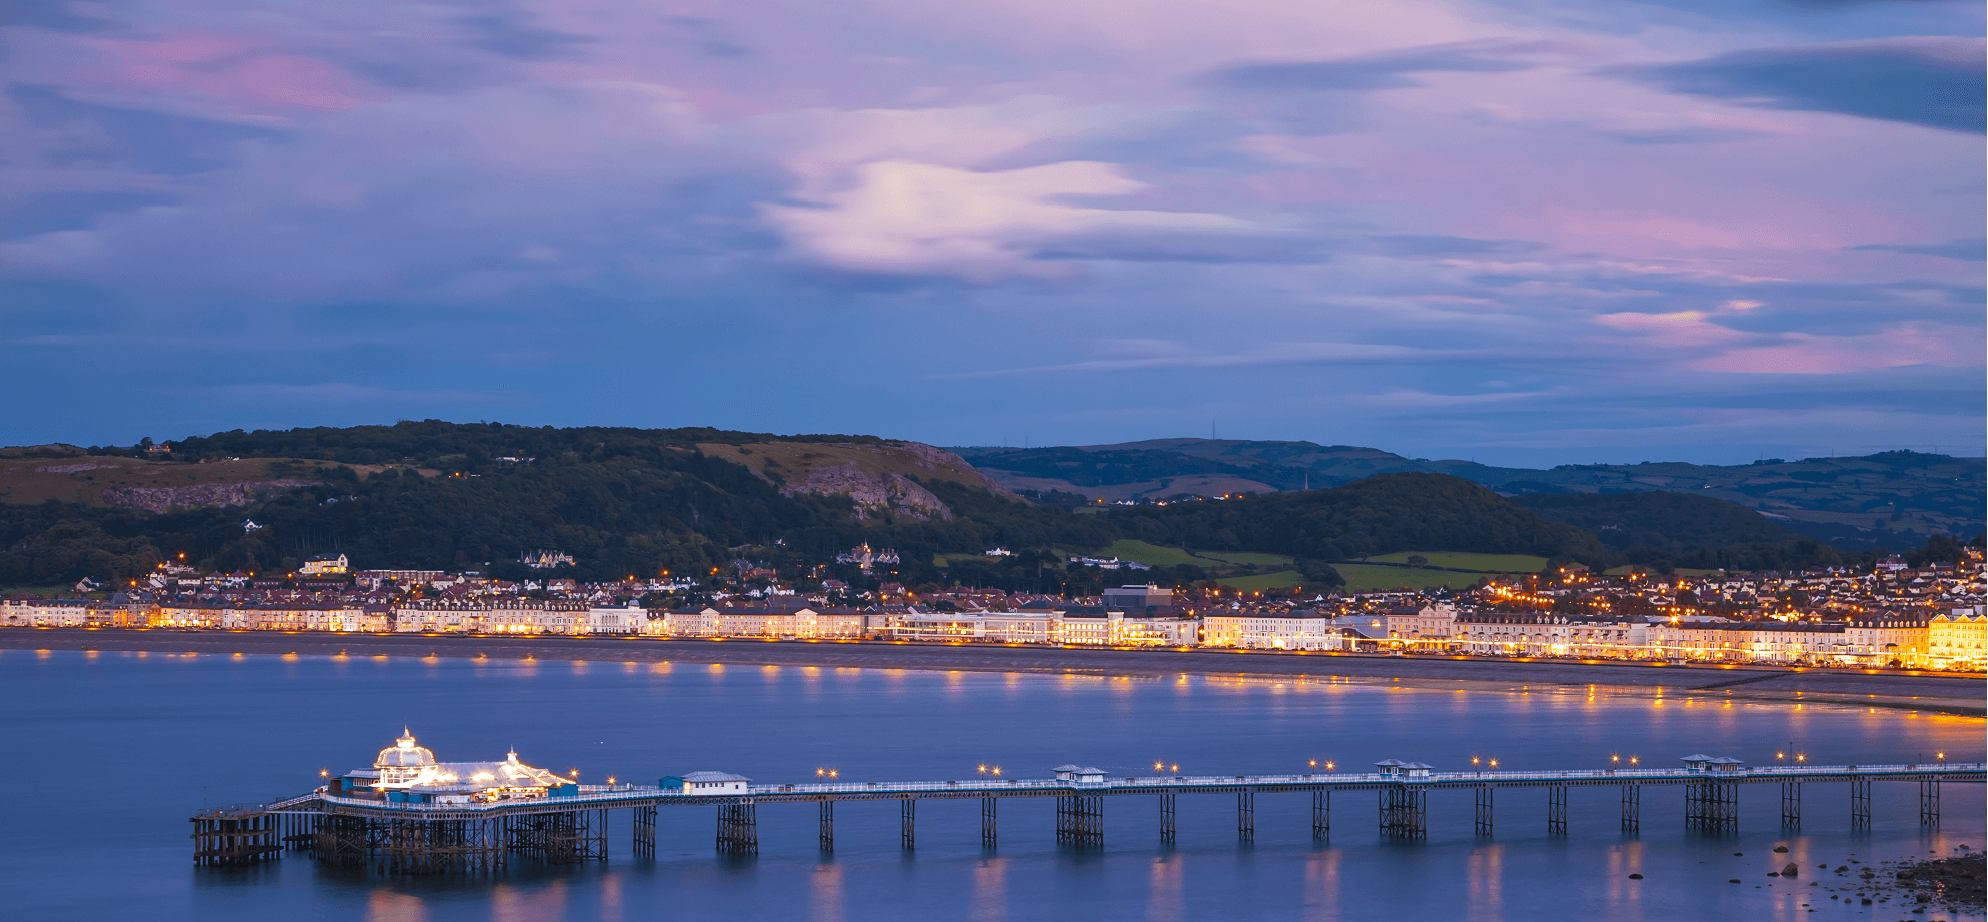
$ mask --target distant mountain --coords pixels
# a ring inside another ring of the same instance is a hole
[[[1628,465],[1563,465],[1548,470],[1498,467],[1466,461],[1414,459],[1371,448],[1303,442],[1188,439],[1040,449],[958,448],[952,450],[1010,489],[1075,493],[1106,500],[1317,489],[1385,473],[1443,473],[1469,480],[1510,496],[1533,494],[1619,494],[1655,491],[1685,492],[1747,507],[1791,529],[1850,550],[1918,545],[1928,533],[1951,533],[1969,537],[1984,530],[1984,504],[1988,502],[1983,459],[1899,451],[1856,457],[1769,460],[1736,467],[1663,462]]]

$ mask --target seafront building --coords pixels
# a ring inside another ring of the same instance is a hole
[[[1880,567],[1870,573],[1722,574],[1703,577],[1594,574],[1579,566],[1523,577],[1487,579],[1470,590],[1401,590],[1295,598],[1209,585],[1168,588],[1151,583],[1104,588],[1100,595],[1076,598],[1011,593],[1000,589],[878,583],[864,592],[836,579],[821,579],[812,590],[794,588],[765,565],[740,561],[739,573],[759,574],[748,584],[703,586],[682,577],[585,584],[564,577],[508,583],[477,574],[419,570],[355,570],[341,557],[315,559],[310,574],[201,573],[184,564],[167,564],[115,594],[84,599],[0,598],[0,628],[109,628],[350,633],[621,636],[654,638],[1027,644],[1124,648],[1195,647],[1294,653],[1386,653],[1979,670],[1988,665],[1988,617],[1983,610],[1983,562],[1978,553],[1961,566]],[[857,548],[874,563],[891,553]]]

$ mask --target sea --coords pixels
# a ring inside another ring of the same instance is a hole
[[[920,801],[914,850],[902,848],[896,802],[839,803],[834,853],[819,851],[814,804],[760,805],[758,856],[724,857],[714,850],[715,807],[663,807],[654,858],[634,856],[626,812],[613,814],[608,862],[477,878],[401,878],[320,866],[298,853],[250,870],[195,867],[188,817],[205,806],[278,800],[370,762],[407,727],[443,761],[497,760],[514,749],[523,761],[591,782],[655,780],[702,769],[735,772],[762,783],[976,778],[998,767],[1004,777],[1043,778],[1063,762],[1098,766],[1113,775],[1299,773],[1327,765],[1353,772],[1390,757],[1457,771],[1496,760],[1501,769],[1674,765],[1686,754],[1728,755],[1748,762],[1883,763],[1984,759],[1983,719],[1833,704],[1667,696],[1586,686],[1487,691],[1337,680],[1186,675],[1148,677],[529,659],[239,655],[174,651],[168,642],[152,652],[0,652],[0,920],[503,920],[1085,920],[1930,920],[1981,918],[1883,901],[1869,906],[1824,895],[1848,879],[1834,870],[1984,847],[1983,786],[1945,783],[1938,829],[1921,827],[1917,784],[1875,784],[1872,828],[1853,832],[1846,784],[1804,785],[1801,830],[1783,830],[1777,785],[1743,785],[1737,834],[1686,831],[1681,788],[1645,788],[1639,833],[1623,833],[1616,787],[1572,789],[1565,834],[1548,833],[1546,790],[1499,790],[1492,836],[1475,835],[1471,791],[1431,792],[1426,841],[1383,839],[1374,794],[1334,794],[1329,838],[1313,839],[1309,794],[1257,795],[1254,840],[1239,840],[1234,795],[1180,795],[1176,843],[1162,843],[1157,797],[1106,797],[1103,848],[1078,850],[1055,843],[1053,799],[1002,801],[998,847],[983,848],[977,799]],[[1794,880],[1766,875],[1792,862],[1805,870]]]

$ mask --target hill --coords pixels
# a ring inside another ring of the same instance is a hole
[[[1749,509],[1704,495],[1659,491],[1615,494],[1535,494],[1516,497],[1514,501],[1546,517],[1574,525],[1596,535],[1618,558],[1631,563],[1702,569],[1777,569],[1814,562],[1823,545],[1815,538],[1792,530]]]
[[[1154,544],[1200,548],[1274,553],[1328,561],[1354,559],[1407,550],[1456,551],[1602,560],[1607,551],[1594,536],[1568,524],[1547,519],[1483,487],[1447,475],[1404,473],[1380,475],[1330,489],[1284,493],[1222,501],[1176,503],[1162,507],[1133,507],[1111,515],[1119,530]]]
[[[50,446],[0,451],[0,585],[55,585],[88,576],[122,583],[179,554],[202,569],[289,572],[314,553],[343,552],[360,568],[487,569],[513,579],[537,574],[517,562],[527,552],[555,548],[578,560],[558,575],[590,580],[761,564],[790,580],[806,575],[1092,593],[1123,574],[1062,562],[1067,555],[1129,541],[1194,552],[1150,575],[1165,582],[1227,577],[1333,586],[1340,577],[1329,565],[1399,552],[1525,555],[1590,563],[1732,561],[1731,565],[1805,565],[1839,559],[1831,547],[1789,544],[1784,533],[1717,511],[1696,494],[1650,509],[1582,505],[1618,496],[1523,496],[1535,509],[1461,478],[1429,472],[1384,473],[1325,489],[1277,491],[1225,500],[1071,509],[1021,500],[957,455],[918,443],[851,435],[782,436],[710,429],[545,428],[424,421],[382,426],[221,433],[177,441],[169,456],[134,448]],[[1021,459],[1062,479],[1257,475],[1289,458],[1270,450],[1217,461],[1151,446],[1111,453],[1046,451]],[[858,574],[831,561],[859,541],[898,549],[902,564],[882,574]],[[1378,462],[1357,452],[1340,456],[1346,466]],[[996,546],[1019,551],[1012,557],[985,557]]]
[[[1329,487],[1384,473],[1443,473],[1477,483],[1509,496],[1548,493],[1602,495],[1660,491],[1687,492],[1728,502],[1759,512],[1788,528],[1850,550],[1917,545],[1934,532],[1973,536],[1988,526],[1988,478],[1984,478],[1984,459],[1899,451],[1856,457],[1769,459],[1746,465],[1723,466],[1668,462],[1615,465],[1563,465],[1551,469],[1503,468],[1462,460],[1413,459],[1372,448],[1293,441],[1164,439],[1050,449],[958,448],[952,450],[1010,488],[1081,494],[1095,499],[1160,498],[1183,493],[1210,496],[1223,493]],[[1098,455],[1099,461],[1086,465],[1083,455]],[[1170,469],[1167,454],[1179,457]]]

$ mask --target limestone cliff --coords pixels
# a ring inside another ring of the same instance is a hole
[[[843,495],[854,501],[859,519],[885,512],[912,518],[952,518],[952,509],[916,481],[946,480],[978,487],[1012,498],[1012,494],[953,453],[920,443],[895,441],[878,444],[823,443],[779,441],[736,445],[709,443],[698,446],[705,454],[742,464],[762,478],[779,484],[782,494]]]

